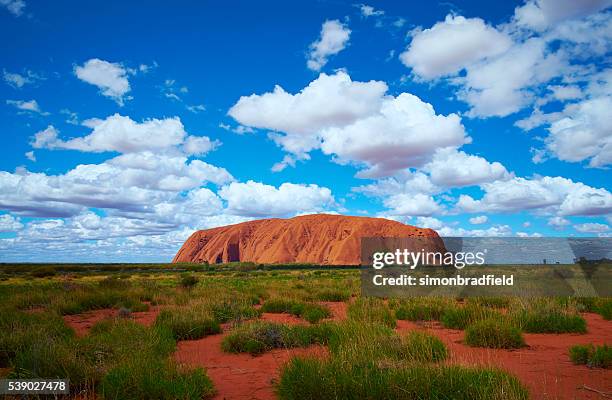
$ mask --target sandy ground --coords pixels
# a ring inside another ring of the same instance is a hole
[[[470,365],[489,365],[499,367],[515,375],[528,387],[532,399],[601,399],[608,398],[585,387],[609,394],[612,390],[612,370],[592,369],[585,366],[573,365],[569,358],[568,349],[571,345],[592,343],[597,344],[612,343],[612,321],[606,321],[598,314],[582,314],[587,322],[588,334],[523,334],[528,347],[516,350],[500,350],[469,347],[463,344],[464,332],[460,330],[444,329],[438,322],[418,324],[407,321],[398,321],[398,332],[404,332],[413,329],[426,330],[441,338],[449,348],[451,355],[449,362],[455,364]]]
[[[569,358],[568,349],[571,345],[592,343],[597,344],[612,343],[612,321],[605,321],[599,314],[583,314],[587,322],[588,334],[524,334],[528,347],[517,350],[500,350],[469,347],[463,344],[464,332],[459,330],[445,329],[438,322],[418,323],[398,320],[397,331],[401,334],[411,330],[425,330],[441,338],[449,348],[451,354],[449,363],[471,366],[478,365],[487,365],[499,367],[515,375],[528,387],[532,399],[552,400],[599,399],[610,398],[612,391],[612,370],[595,369],[573,365]],[[216,399],[275,399],[274,386],[278,379],[280,367],[295,355],[312,355],[325,356],[328,350],[320,345],[302,349],[276,350],[257,356],[242,354],[228,354],[221,351],[221,344],[226,332],[197,340],[179,342],[175,357],[179,363],[206,368],[217,390]],[[117,310],[98,310],[82,314],[64,317],[65,321],[80,335],[85,335],[95,323],[106,318],[114,318],[117,314]],[[275,322],[289,324],[306,323],[293,315],[264,313],[261,319]],[[132,319],[149,326],[153,323],[159,311],[155,306],[148,311],[132,313]],[[347,303],[324,302],[333,312],[332,320],[346,319]],[[226,325],[224,331],[229,331],[232,326]]]

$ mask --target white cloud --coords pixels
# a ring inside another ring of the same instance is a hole
[[[20,222],[19,218],[16,218],[9,214],[0,215],[0,232],[14,232],[18,231],[22,229],[24,225]]]
[[[335,205],[335,201],[330,189],[312,184],[308,185],[284,183],[277,188],[273,186],[249,180],[245,183],[233,182],[221,188],[219,192],[220,197],[227,201],[227,211],[231,214],[251,217],[274,216],[289,216],[301,213],[319,212]]]
[[[23,11],[26,6],[26,2],[23,0],[0,0],[0,5],[4,7],[11,13],[16,16],[21,16],[23,13]]]
[[[587,233],[603,233],[607,232],[611,229],[610,228],[607,224],[595,223],[582,223],[584,224],[580,224],[574,225],[574,230],[575,228],[578,232]]]
[[[25,153],[25,155],[30,161],[35,162],[36,160],[36,159],[35,155],[33,151],[29,151]]]
[[[565,161],[577,162],[589,159],[589,165],[593,167],[602,167],[612,163],[612,126],[610,122],[610,110],[612,110],[612,97],[606,96],[583,101],[579,103],[568,105],[563,112],[565,117],[553,122],[548,129],[550,133],[546,140],[546,148],[558,158]]]
[[[112,99],[122,106],[126,99],[125,95],[130,91],[130,85],[127,76],[128,71],[119,63],[113,63],[95,58],[87,61],[81,66],[75,66],[74,71],[75,75],[81,80],[96,86],[100,89],[101,94]]]
[[[562,52],[550,53],[544,40],[537,38],[532,38],[520,44],[515,45],[498,57],[468,66],[466,76],[454,79],[454,83],[462,86],[458,93],[459,97],[471,106],[468,115],[474,117],[505,116],[513,113],[521,109],[533,101],[533,93],[527,89],[546,82],[567,70],[567,62]]]
[[[549,218],[547,222],[548,225],[553,227],[556,229],[561,229],[571,223],[570,221],[562,217],[558,216],[554,216],[554,217]]]
[[[461,195],[457,203],[458,210],[469,212],[509,212],[527,210],[538,210],[563,216],[574,215],[604,215],[612,212],[612,194],[603,188],[594,188],[579,182],[574,182],[570,179],[559,177],[543,177],[531,179],[517,177],[510,180],[487,183],[482,186],[485,193],[481,200],[475,200],[467,195]]]
[[[414,194],[400,193],[391,195],[383,201],[384,205],[389,209],[389,213],[394,215],[409,216],[430,216],[435,214],[439,214],[443,212],[443,207],[431,196],[420,193]]]
[[[506,237],[512,235],[512,230],[510,226],[506,225],[496,225],[486,229],[474,229],[472,230],[468,229],[445,226],[437,230],[438,234],[443,237]]]
[[[3,70],[3,78],[6,83],[11,86],[15,88],[19,89],[28,84],[32,84],[38,80],[43,80],[43,77],[29,70],[25,70],[23,74],[13,73]]]
[[[437,185],[447,187],[457,187],[470,186],[503,179],[508,179],[510,175],[504,166],[498,162],[489,163],[486,159],[459,151],[453,148],[447,148],[439,150],[435,153],[431,162],[424,166],[424,170],[430,173],[431,181]]]
[[[318,71],[327,64],[329,57],[338,53],[344,49],[348,43],[351,32],[349,28],[338,20],[328,20],[323,23],[321,30],[319,39],[311,44],[307,64],[308,68],[314,71]]]
[[[203,112],[207,109],[206,108],[203,104],[200,104],[196,105],[191,105],[187,106],[187,110],[193,113],[198,113]]]
[[[139,123],[128,117],[115,114],[103,120],[98,119],[83,121],[85,125],[94,129],[89,135],[68,140],[58,139],[58,132],[52,125],[44,130],[35,134],[32,143],[33,148],[62,149],[68,149],[89,152],[101,152],[112,151],[122,153],[135,153],[145,151],[176,151],[178,146],[183,145],[184,154],[203,154],[211,150],[219,144],[206,137],[199,137],[188,135],[178,117],[162,119],[149,119]]]
[[[461,16],[448,15],[444,22],[438,22],[433,27],[414,33],[412,40],[407,50],[400,54],[400,60],[407,66],[412,68],[415,74],[424,79],[432,79],[447,75],[452,75],[464,68],[482,59],[503,53],[512,45],[512,41],[507,35],[488,25],[481,18],[465,18]]]
[[[440,229],[444,227],[444,223],[440,220],[436,218],[432,217],[418,217],[417,219],[417,223],[416,225],[420,227],[433,229],[436,230]]]
[[[473,217],[469,219],[470,224],[476,225],[485,223],[488,221],[488,217],[484,215],[480,215],[480,216]]]
[[[377,16],[381,16],[385,14],[383,10],[377,10],[373,7],[365,4],[360,4],[359,7],[362,16],[366,17]]]
[[[334,161],[341,163],[354,162],[367,168],[358,175],[364,177],[387,176],[407,167],[423,165],[441,147],[456,147],[470,141],[456,113],[445,116],[436,114],[432,106],[409,93],[403,93],[395,97],[385,94],[387,87],[383,81],[353,82],[345,72],[340,71],[333,75],[322,74],[299,93],[294,95],[288,93],[278,86],[270,93],[242,97],[229,111],[229,115],[243,125],[280,132],[271,136],[275,142],[298,159],[307,159],[310,151],[319,148],[326,154],[334,156]]]
[[[42,111],[39,105],[36,100],[25,101],[19,100],[6,100],[7,105],[11,105],[24,112],[31,112],[40,114],[46,116],[50,113]]]
[[[522,6],[515,8],[514,20],[518,26],[521,26],[538,31],[543,30],[558,22],[568,19],[580,17],[602,10],[612,5],[612,1],[608,0],[529,0]]]

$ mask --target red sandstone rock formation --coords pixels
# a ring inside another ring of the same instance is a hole
[[[258,263],[309,263],[327,265],[358,265],[360,261],[360,238],[365,237],[421,237],[425,248],[432,251],[439,250],[444,251],[444,244],[435,231],[403,224],[395,221],[379,218],[375,218],[320,214],[315,214],[285,219],[265,219],[246,222],[238,224],[197,231],[191,235],[174,257],[173,262],[216,263],[239,261],[248,261]]]

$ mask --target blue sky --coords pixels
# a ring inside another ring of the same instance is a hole
[[[152,2],[145,7],[124,2],[89,2],[0,0],[0,32],[5,39],[0,57],[0,126],[3,137],[0,161],[0,261],[168,261],[192,231],[261,217],[287,217],[316,212],[385,217],[435,229],[445,236],[609,236],[612,202],[609,167],[612,162],[611,80],[610,57],[612,30],[611,1],[530,0],[526,2],[338,2]]]

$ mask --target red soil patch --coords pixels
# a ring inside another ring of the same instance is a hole
[[[274,350],[259,356],[253,356],[246,354],[232,354],[224,353],[221,349],[221,343],[225,334],[205,337],[199,340],[179,342],[175,357],[178,362],[193,366],[205,367],[209,376],[214,383],[217,393],[214,399],[275,399],[274,384],[278,379],[279,368],[295,355],[326,355],[326,348],[320,346],[283,350]]]
[[[449,348],[451,355],[449,362],[468,366],[479,365],[496,366],[517,376],[528,388],[532,399],[601,399],[606,398],[598,393],[584,389],[585,386],[607,394],[612,393],[612,370],[592,369],[585,366],[573,365],[569,357],[569,349],[572,345],[592,343],[597,344],[612,343],[612,322],[606,321],[598,314],[582,314],[587,322],[588,334],[523,334],[528,347],[516,350],[504,350],[477,348],[470,347],[463,344],[464,332],[459,330],[445,329],[438,323],[427,323],[419,324],[407,321],[398,321],[398,331],[405,331],[415,329],[429,331],[442,339]]]
[[[212,380],[217,391],[215,399],[275,399],[274,386],[279,377],[280,367],[296,355],[313,355],[323,357],[327,356],[327,348],[320,346],[312,346],[308,348],[303,348],[276,350],[257,356],[252,356],[248,354],[232,354],[224,353],[221,349],[221,343],[225,334],[206,337],[200,340],[179,342],[175,358],[179,362],[195,367],[205,367],[209,376]],[[306,323],[303,319],[287,314],[263,313],[260,319],[264,320],[291,325]],[[333,315],[331,320],[340,320],[346,318],[347,303],[327,302],[319,302],[329,307]],[[229,328],[231,324],[227,324],[223,328]]]
[[[118,315],[119,311],[115,309],[100,309],[79,314],[63,316],[64,322],[75,330],[76,334],[81,337],[84,336],[88,333],[92,326],[101,321],[116,318]],[[159,312],[159,307],[151,305],[149,311],[137,312],[132,312],[130,316],[131,319],[146,326],[152,326]]]

